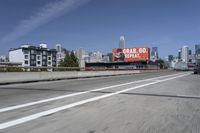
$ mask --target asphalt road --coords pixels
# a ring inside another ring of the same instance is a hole
[[[194,75],[189,72],[185,72],[163,71],[164,72],[152,73],[145,73],[122,76],[106,77],[86,79],[80,79],[33,83],[8,85],[0,86],[0,132],[3,133],[142,133],[200,133],[200,75]]]

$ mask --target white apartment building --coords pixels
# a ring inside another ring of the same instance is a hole
[[[40,46],[38,47],[27,45],[22,45],[20,48],[10,49],[9,54],[9,61],[12,62],[17,62],[22,63],[22,67],[23,66],[31,67],[29,66],[38,67],[56,67],[56,56],[57,52],[56,49],[48,49],[46,44],[40,44]]]
[[[57,56],[56,63],[57,61],[57,66],[59,66],[61,60],[65,60],[64,59],[66,55],[66,52],[67,50],[61,47],[63,46],[61,44],[57,44],[56,43],[55,48],[57,52]]]

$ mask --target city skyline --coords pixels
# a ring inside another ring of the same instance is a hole
[[[116,1],[112,0],[107,1],[83,0],[84,1],[76,0],[60,0],[38,1],[28,1],[24,0],[18,1],[6,0],[2,0],[0,6],[1,11],[0,14],[1,18],[0,27],[1,28],[0,35],[0,43],[1,47],[0,54],[7,54],[9,48],[19,47],[23,43],[37,44],[42,43],[47,43],[50,47],[54,47],[55,44],[62,44],[66,49],[74,50],[81,47],[89,51],[101,51],[105,53],[111,52],[113,48],[117,48],[120,35],[125,35],[126,39],[126,47],[147,47],[151,48],[155,46],[159,48],[159,53],[160,57],[165,57],[169,54],[175,55],[180,47],[184,45],[188,46],[194,51],[195,44],[200,43],[198,36],[200,33],[200,29],[198,26],[200,19],[198,13],[199,9],[198,7],[199,1],[193,0],[189,2],[185,0],[164,1],[154,0],[150,2],[146,0],[139,1],[123,0]]]

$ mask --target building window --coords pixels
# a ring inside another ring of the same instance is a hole
[[[36,61],[31,61],[31,65],[35,65],[36,63]]]
[[[26,64],[28,64],[28,61],[23,62]]]
[[[39,55],[42,53],[40,51],[36,51],[36,54]]]
[[[41,65],[41,62],[39,61],[37,61],[37,65]]]
[[[43,51],[42,53],[43,55],[47,55],[47,51]]]
[[[51,57],[48,57],[48,60],[51,60]]]
[[[40,60],[41,58],[41,56],[37,56],[37,59]]]
[[[31,59],[35,60],[35,56],[33,55],[31,55]]]
[[[53,60],[56,60],[56,57],[54,55]]]
[[[28,59],[28,55],[24,55],[24,58],[27,59]]]
[[[49,50],[48,52],[48,56],[51,56],[51,52]]]
[[[51,65],[51,62],[48,62],[48,65]]]
[[[35,50],[31,50],[31,54],[35,54]]]
[[[52,55],[55,56],[57,55],[57,52],[52,52]]]
[[[27,50],[22,51],[25,53],[23,54],[29,54],[29,51]]]
[[[45,56],[43,56],[42,59],[45,60],[48,58]]]
[[[43,66],[46,66],[47,64],[44,60],[42,63]]]
[[[56,65],[56,62],[55,61],[51,64]]]

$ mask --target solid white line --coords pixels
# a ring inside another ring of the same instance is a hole
[[[126,83],[110,86],[96,89],[90,90],[83,92],[79,92],[71,94],[65,95],[60,96],[47,99],[37,101],[23,104],[19,105],[17,105],[13,106],[0,109],[0,113],[1,113],[17,109],[26,107],[35,105],[39,104],[53,101],[62,99],[71,97],[80,95],[90,93],[95,91],[99,91],[108,89],[112,88],[119,87],[132,84],[134,83],[138,83],[146,81],[154,80],[159,78],[163,78],[173,76],[180,75],[180,72],[179,74],[175,74],[162,76],[157,77],[148,79],[140,80]]]
[[[187,95],[177,95],[175,96],[181,97],[185,97],[196,98],[200,98],[200,96]]]
[[[177,78],[179,78],[190,74],[183,74],[185,75],[181,75],[169,78],[162,80],[149,83],[137,86],[123,90],[112,93],[99,96],[88,99],[73,103],[63,106],[49,110],[42,112],[38,113],[28,116],[14,120],[10,121],[0,124],[0,128],[1,130],[4,129],[17,125],[30,121],[34,120],[38,118],[52,114],[61,111],[74,107],[91,102],[95,101],[109,97],[122,93],[133,90],[144,87],[155,84],[170,80]]]

